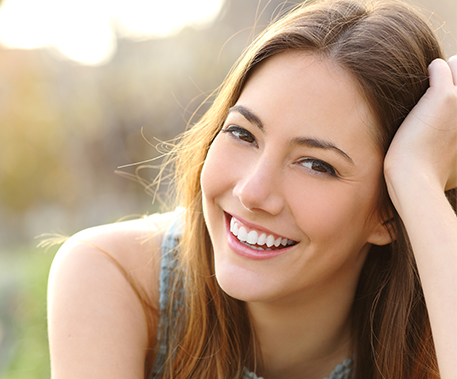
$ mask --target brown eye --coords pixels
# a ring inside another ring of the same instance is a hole
[[[234,137],[244,142],[257,146],[257,143],[255,137],[247,130],[241,127],[235,125],[231,125],[225,129],[222,130],[222,132],[231,134]]]
[[[325,162],[317,159],[307,158],[305,158],[299,162],[301,165],[317,173],[321,174],[325,174],[337,177],[336,171],[335,170],[332,166]]]
[[[323,166],[323,165],[318,162],[313,162],[312,164],[312,168],[314,171],[325,172],[323,173],[328,172],[327,168]]]

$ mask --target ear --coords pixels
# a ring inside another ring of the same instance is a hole
[[[395,240],[395,233],[393,223],[394,219],[392,217],[385,222],[379,221],[373,229],[371,234],[370,234],[367,242],[376,245],[381,246],[386,245],[390,243]]]

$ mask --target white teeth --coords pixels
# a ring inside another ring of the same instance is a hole
[[[269,235],[266,240],[267,247],[269,247],[273,246],[273,245],[275,241],[275,239],[273,235]]]
[[[238,236],[237,236],[240,241],[245,242],[247,239],[248,235],[246,229],[244,227],[240,227],[238,231]]]
[[[258,235],[256,231],[253,231],[249,232],[246,242],[250,244],[256,244],[258,239]]]
[[[235,223],[233,216],[230,221],[230,230],[233,234],[237,235],[234,233],[234,229]]]
[[[262,233],[258,239],[257,242],[257,244],[261,246],[265,244],[266,242],[266,237],[267,239],[266,233]]]
[[[272,235],[268,235],[268,237],[266,233],[262,233],[259,237],[259,232],[252,230],[248,233],[246,228],[243,226],[239,227],[237,223],[232,216],[230,223],[230,230],[233,235],[237,237],[240,241],[245,242],[252,245],[257,245],[261,246],[265,245],[269,248],[273,246],[278,247],[281,245],[285,247],[285,246],[289,246],[294,244],[294,242],[286,238],[277,237],[277,239]]]
[[[236,236],[238,236],[239,231],[238,226],[235,222],[233,216],[231,220],[231,225],[230,229],[232,233]]]

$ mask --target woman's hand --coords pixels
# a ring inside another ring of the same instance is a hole
[[[398,186],[405,186],[409,191],[416,183],[422,183],[423,178],[433,185],[438,185],[444,190],[457,187],[457,54],[447,62],[440,59],[435,60],[429,65],[430,86],[426,92],[404,121],[397,132],[386,155],[384,168],[386,179],[391,195],[395,195]]]
[[[441,379],[456,378],[457,366],[457,218],[443,191],[457,187],[457,55],[448,61],[434,60],[429,67],[430,87],[402,124],[394,137],[385,159],[385,176],[390,197],[406,228],[415,257],[424,293],[435,345]]]

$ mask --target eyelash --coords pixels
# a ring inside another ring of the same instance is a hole
[[[256,140],[252,133],[251,133],[247,130],[241,127],[235,125],[231,125],[226,128],[222,130],[222,132],[231,134],[233,137],[247,143],[253,144],[257,147],[258,145]]]
[[[338,177],[336,170],[329,164],[325,162],[318,159],[310,158],[306,158],[299,160],[299,164],[307,163],[311,163],[311,167],[306,167],[315,172],[319,175],[329,175],[336,178]]]
[[[298,161],[298,164],[302,165],[305,167],[302,163],[311,163],[311,167],[307,167],[318,175],[329,175],[336,178],[338,177],[336,170],[329,164],[321,160],[312,158],[303,158]],[[221,131],[224,133],[229,133],[232,137],[247,143],[252,144],[258,147],[257,141],[256,140],[252,133],[245,129],[236,125],[231,125]]]

